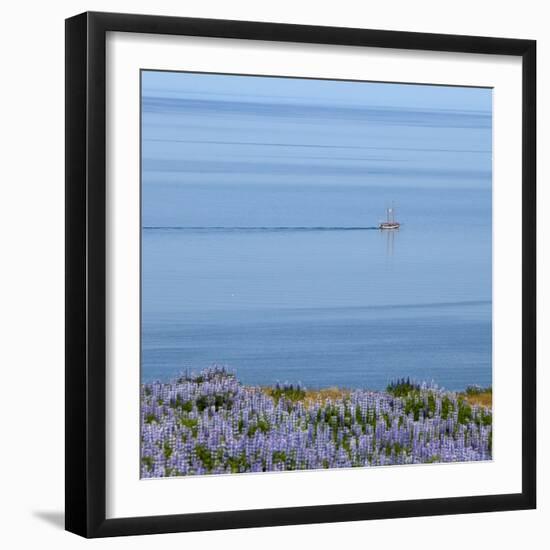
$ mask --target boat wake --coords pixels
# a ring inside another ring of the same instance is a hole
[[[149,231],[179,231],[202,232],[293,232],[340,231],[359,231],[378,230],[377,226],[367,226],[363,227],[355,226],[348,227],[326,226],[315,226],[311,227],[301,226],[256,227],[236,227],[214,226],[209,227],[177,226],[144,226],[142,230]]]

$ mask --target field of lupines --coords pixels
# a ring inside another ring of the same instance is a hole
[[[194,475],[314,469],[485,460],[491,459],[492,435],[492,414],[490,408],[470,404],[462,395],[403,380],[390,384],[385,392],[358,390],[325,395],[307,392],[300,386],[284,385],[267,388],[243,386],[233,374],[215,366],[196,375],[186,375],[170,383],[143,384],[141,390],[142,478]]]

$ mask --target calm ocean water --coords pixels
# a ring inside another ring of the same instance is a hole
[[[316,203],[318,191],[306,188],[279,193],[290,196],[279,197],[303,224],[302,212],[309,212],[308,225],[237,228],[144,228],[143,233],[143,284],[142,372],[144,380],[169,379],[185,369],[196,370],[217,363],[233,368],[244,383],[269,384],[279,381],[300,381],[308,387],[338,386],[382,388],[395,377],[409,376],[421,380],[433,380],[446,388],[460,389],[469,384],[491,384],[491,270],[490,211],[477,206],[488,204],[488,191],[393,190],[392,194],[403,207],[399,212],[404,225],[398,232],[373,231],[386,191],[336,186],[323,189],[323,198]],[[342,210],[344,219],[323,215],[330,204],[331,212]],[[355,205],[355,217],[342,203]]]
[[[247,385],[299,381],[310,388],[332,386],[380,388],[399,376],[434,382],[449,389],[461,389],[470,384],[491,385],[491,115],[475,109],[475,90],[442,89],[436,93],[427,86],[392,94],[393,109],[380,108],[380,92],[362,99],[361,89],[348,83],[335,85],[288,80],[256,79],[254,98],[238,95],[244,89],[237,76],[218,81],[204,77],[166,75],[170,81],[144,80],[143,124],[142,251],[142,380],[169,380],[185,370],[199,370],[213,364],[227,365]],[[374,229],[393,200],[402,229],[391,233]],[[444,93],[455,110],[445,109]],[[221,95],[234,86],[234,97]],[[435,110],[425,106],[440,102]]]

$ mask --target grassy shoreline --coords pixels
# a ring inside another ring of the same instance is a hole
[[[464,392],[460,392],[459,395],[472,405],[480,406],[490,408],[492,408],[492,388],[480,388],[474,386],[467,388]]]
[[[305,404],[311,404],[317,401],[325,402],[328,400],[346,399],[355,390],[333,386],[332,387],[317,389],[304,389],[304,394],[298,398],[303,400]],[[471,386],[463,391],[455,393],[471,405],[492,408],[492,387],[483,388],[474,386]],[[261,386],[261,390],[269,396],[276,396],[276,391],[273,386]],[[372,390],[376,392],[381,392],[384,390]]]

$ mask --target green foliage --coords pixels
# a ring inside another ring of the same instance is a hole
[[[397,456],[407,452],[407,448],[403,446],[397,442],[394,443],[390,445],[385,445],[385,455],[388,457],[392,455]]]
[[[196,399],[196,405],[199,412],[203,412],[209,405],[209,401],[207,396],[200,396],[200,397]]]
[[[173,453],[173,450],[169,442],[168,441],[164,441],[163,448],[163,452],[165,459],[169,459]]]
[[[404,446],[397,442],[396,441],[393,445],[393,450],[395,455],[399,455],[406,452],[407,449]]]
[[[148,471],[152,471],[154,463],[154,458],[150,456],[143,456],[142,459],[142,463],[144,464]]]
[[[426,460],[425,462],[428,463],[437,463],[441,462],[441,456],[439,455],[433,455],[433,456]]]
[[[292,402],[302,401],[305,398],[306,394],[305,390],[299,385],[292,385],[294,384],[280,386],[279,384],[269,390],[269,394],[278,401],[282,396]]]
[[[233,402],[233,395],[229,393],[224,393],[222,394],[216,394],[214,398],[214,405],[216,411],[223,409],[228,410],[232,408]]]
[[[345,428],[351,429],[353,422],[350,414],[346,415],[345,414],[343,424]]]
[[[194,418],[189,418],[185,416],[181,416],[180,418],[179,416],[178,422],[183,426],[189,428],[192,432],[193,437],[196,437],[198,432],[198,419]]]
[[[210,472],[214,468],[215,464],[214,458],[206,446],[199,444],[195,445],[195,451],[199,459],[203,464],[206,469]]]
[[[482,409],[479,413],[479,422],[481,425],[488,426],[492,425],[492,413],[488,410]]]
[[[171,400],[170,406],[173,408],[181,410],[182,412],[186,412],[188,413],[192,411],[193,407],[193,402],[189,400],[184,402],[180,394],[177,394],[176,399]]]
[[[420,396],[419,392],[413,392],[408,395],[405,399],[404,404],[404,411],[406,415],[412,414],[415,421],[418,421],[420,417],[420,413],[424,411],[425,406],[423,398]]]
[[[295,457],[293,456],[289,459],[288,468],[290,470],[295,470],[297,466],[297,462]]]
[[[154,422],[158,422],[158,420],[154,413],[150,413],[146,415],[145,419],[145,423],[150,424]]]
[[[257,420],[256,424],[250,425],[248,431],[248,435],[249,437],[253,437],[255,433],[259,430],[264,433],[268,432],[270,428],[270,424],[268,422],[265,418],[261,418]]]
[[[228,393],[219,393],[221,394],[207,395],[203,395],[197,398],[195,403],[199,412],[202,412],[206,409],[213,406],[216,412],[221,409],[230,410],[232,406],[233,398],[232,394]]]
[[[387,391],[392,394],[403,399],[404,409],[404,413],[408,415],[412,414],[415,421],[420,419],[421,414],[432,418],[436,412],[436,396],[434,392],[429,390],[421,390],[418,385],[413,384],[407,378],[393,383],[388,386]],[[440,414],[442,419],[447,420],[455,411],[457,415],[457,423],[465,425],[471,422],[475,416],[471,405],[463,398],[453,401],[452,396],[444,395],[441,399],[441,409]],[[490,412],[481,412],[477,417],[479,423],[487,426],[492,423],[492,416]],[[471,395],[485,392],[487,389],[479,388],[470,386],[468,390]]]
[[[463,424],[468,424],[472,419],[473,414],[472,407],[465,401],[459,398],[458,403],[458,415],[457,419],[458,423]]]
[[[446,395],[442,398],[441,411],[441,417],[443,420],[447,420],[450,414],[453,410],[453,407],[451,399],[447,396]]]
[[[274,451],[272,455],[272,459],[274,463],[280,462],[285,463],[287,459],[286,453],[282,451]]]
[[[247,461],[244,451],[242,454],[236,457],[228,457],[227,462],[229,466],[232,473],[238,473],[242,471],[246,471],[250,466]]]
[[[377,420],[376,414],[374,410],[370,410],[368,411],[367,412],[367,417],[366,424],[372,426],[373,430],[376,430]]]
[[[331,418],[335,417],[337,420],[339,412],[337,407],[331,404],[327,404],[325,408],[324,409],[324,420],[325,422],[329,422]]]
[[[342,447],[346,452],[351,459],[351,441],[350,437],[345,434],[344,435],[341,444]]]
[[[428,408],[429,414],[430,412],[432,416],[435,414],[436,406],[436,400],[435,396],[433,392],[429,392],[427,400],[428,400]]]
[[[396,397],[405,397],[412,392],[420,391],[420,385],[410,380],[410,378],[401,378],[403,379],[398,379],[389,383],[386,389],[387,392]]]
[[[247,432],[247,436],[252,438],[258,429],[257,425],[250,425]]]

